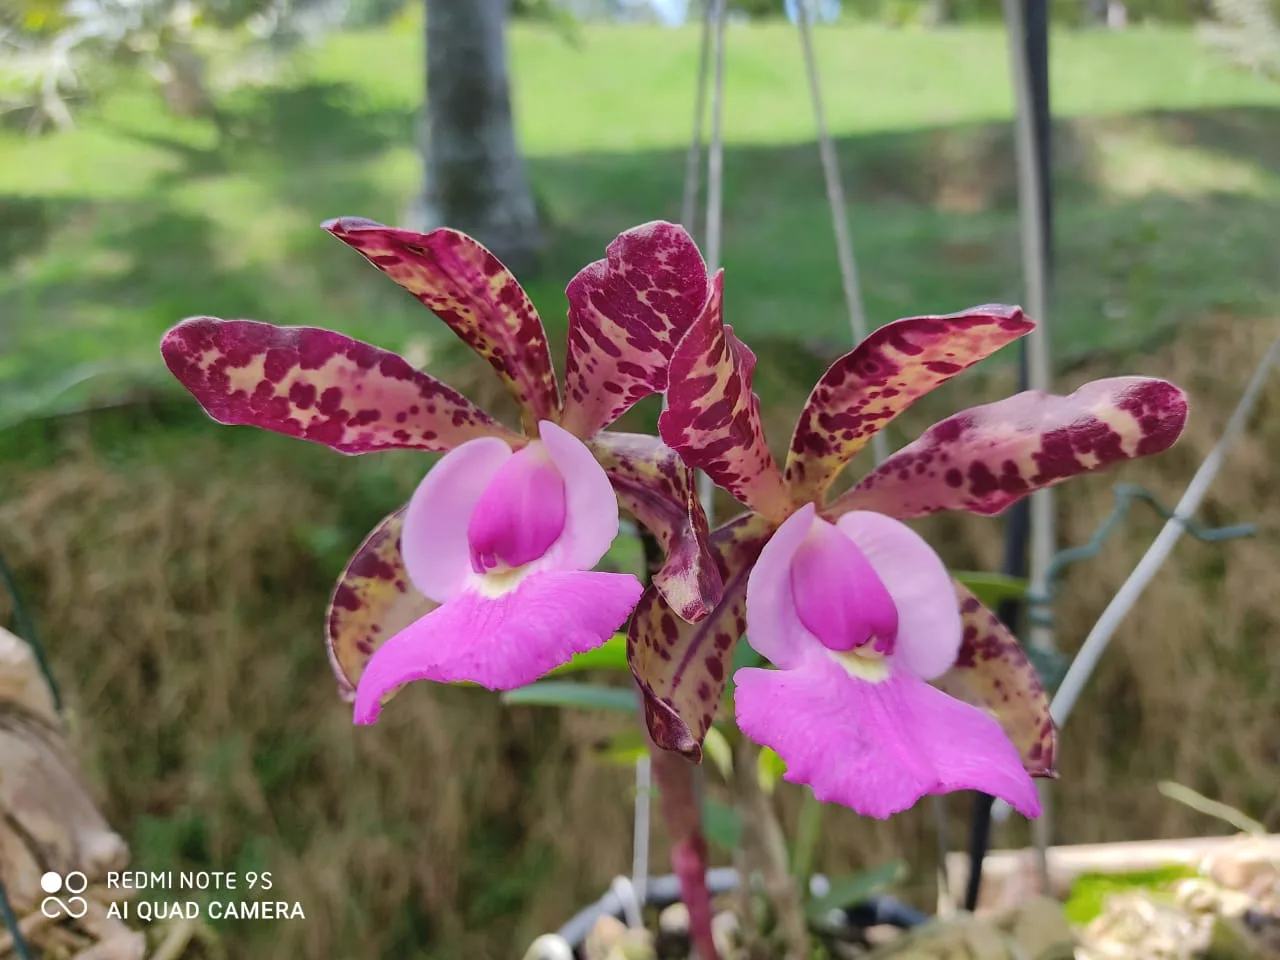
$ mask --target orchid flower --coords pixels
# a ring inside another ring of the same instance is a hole
[[[664,389],[673,346],[704,309],[710,286],[700,253],[684,229],[660,221],[629,229],[608,246],[606,258],[583,269],[568,286],[569,334],[563,405],[541,319],[516,278],[480,243],[449,228],[421,234],[347,217],[324,226],[425,304],[495,369],[521,408],[523,433],[506,428],[457,392],[392,353],[329,330],[204,317],[187,319],[165,334],[161,351],[170,370],[219,423],[252,425],[354,454],[394,449],[444,452],[406,505],[383,520],[355,553],[333,592],[326,625],[329,654],[344,698],[354,699],[357,723],[374,723],[385,700],[409,680],[468,681],[496,690],[522,686],[614,635],[642,592],[635,576],[592,571],[619,532],[619,502],[656,535],[668,556],[653,582],[671,609],[690,621],[703,617],[718,601],[722,586],[706,541],[707,527],[686,465],[656,438],[603,430],[640,399]]]
[[[916,399],[1034,328],[1018,308],[988,305],[953,315],[905,318],[878,329],[823,374],[803,409],[782,470],[767,448],[751,379],[755,357],[721,320],[722,275],[716,275],[707,308],[678,345],[670,365],[667,409],[658,423],[664,441],[750,509],[711,534],[725,588],[716,613],[694,625],[678,621],[656,591],[645,592],[632,619],[627,654],[645,697],[646,721],[657,744],[696,759],[725,689],[736,643],[746,631],[754,649],[777,668],[743,667],[734,675],[733,701],[739,730],[783,758],[788,781],[811,785],[816,797],[880,819],[910,807],[923,795],[973,788],[1002,798],[1028,817],[1040,812],[1032,776],[1053,776],[1056,733],[1037,674],[1006,627],[947,572],[936,553],[901,521],[950,508],[993,516],[1036,488],[1169,447],[1183,429],[1187,408],[1183,391],[1161,380],[1127,377],[1090,382],[1066,398],[1028,391],[938,422],[836,499],[827,501],[832,482],[869,439]]]

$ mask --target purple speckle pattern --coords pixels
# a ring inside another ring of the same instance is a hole
[[[915,441],[898,451],[826,510],[831,518],[850,510],[873,510],[903,519],[951,509],[995,515],[1029,493],[1074,476],[1166,450],[1182,432],[1189,411],[1184,391],[1163,380],[1138,377],[1119,377],[1089,382],[1067,397],[1031,391],[965,411],[933,425]]]
[[[962,618],[963,638],[955,665],[934,683],[944,692],[987,711],[995,717],[1018,751],[1025,769],[1034,777],[1054,777],[1057,746],[1057,730],[1049,711],[1050,703],[1036,672],[1019,643],[993,612],[989,610],[962,584],[954,582]]]
[[[562,425],[579,436],[588,437],[610,424],[637,401],[667,387],[668,362],[675,346],[700,314],[707,300],[709,287],[706,266],[694,242],[683,228],[667,222],[656,221],[633,228],[619,235],[607,248],[606,258],[586,266],[567,286],[569,330],[565,378],[565,409]]]
[[[760,416],[759,399],[752,389],[752,376],[756,358],[722,321],[723,270],[714,276],[711,295],[702,314],[681,341],[671,359],[667,395],[668,406],[659,419],[659,430],[665,443],[679,452],[688,464],[704,471],[719,485],[752,510],[779,522],[791,511],[791,503],[779,469],[767,445]]]
[[[698,499],[692,472],[679,456],[657,438],[646,435],[604,431],[586,442],[609,477],[621,505],[657,537],[665,552],[664,566],[653,576],[653,584],[669,606],[685,621],[694,622],[704,618],[720,600],[723,587],[717,563],[710,549],[708,523]]]
[[[708,617],[693,625],[675,615],[658,591],[651,586],[642,597],[634,613],[628,635],[628,660],[642,693],[647,727],[657,746],[678,752],[697,762],[701,759],[701,742],[714,719],[732,665],[734,649],[746,626],[746,583],[753,564],[774,530],[774,525],[757,514],[745,514],[714,530],[710,538],[724,586],[722,599]]]
[[[450,387],[417,370],[398,355],[329,330],[305,327],[280,327],[254,321],[196,317],[184,321],[166,333],[160,348],[166,365],[213,419],[225,424],[250,425],[323,444],[347,455],[399,448],[441,452],[479,436],[496,436],[520,446],[525,439],[507,430]]]
[[[798,420],[789,449],[784,472],[787,485],[796,501],[822,502],[832,481],[873,435],[923,395],[1035,328],[1016,306],[988,305],[949,315],[913,317],[896,321],[876,329],[851,352],[837,360],[817,382]]]
[[[426,234],[385,226],[366,219],[347,217],[326,222],[323,228],[358,252],[442,319],[461,339],[494,368],[520,405],[526,431],[534,436],[539,420],[559,421],[560,401],[545,332],[539,315],[517,279],[488,249],[467,235],[445,227]]]
[[[419,593],[410,582],[401,558],[400,541],[404,511],[403,507],[382,520],[358,548],[334,587],[326,617],[326,646],[341,698],[349,701],[354,698],[356,686],[370,658],[383,642],[435,608],[436,604]]]

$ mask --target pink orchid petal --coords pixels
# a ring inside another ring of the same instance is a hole
[[[619,509],[616,496],[607,475],[590,450],[581,440],[549,421],[542,421],[539,426],[541,440],[552,461],[564,479],[566,508],[563,532],[547,557],[558,569],[589,570],[602,559],[619,532]]]
[[[806,539],[793,556],[790,574],[792,590],[798,618],[829,650],[847,652],[875,638],[875,649],[887,653],[892,651],[899,626],[899,617],[894,601],[877,572],[853,541],[833,525],[819,518],[812,525]]]
[[[377,721],[383,697],[409,681],[425,679],[445,683],[468,681],[492,690],[508,690],[527,685],[575,656],[602,645],[622,625],[641,595],[642,585],[633,575],[574,571],[532,573],[509,593],[490,598],[473,591],[464,592],[387,641],[368,662],[355,694],[354,721],[362,725]]]
[[[955,662],[961,640],[961,618],[951,578],[939,556],[919,535],[901,522],[875,512],[857,511],[843,515],[836,523],[837,528],[855,543],[882,581],[898,610],[898,632],[893,656],[916,675],[927,680],[941,675]]]
[[[471,551],[467,533],[472,516],[489,482],[513,455],[512,448],[497,438],[480,438],[461,445],[440,459],[419,485],[407,506],[401,538],[401,549],[406,569],[413,584],[423,595],[439,603],[445,603],[461,590],[472,573]]]
[[[747,626],[753,648],[779,667],[789,667],[799,662],[807,652],[822,649],[820,642],[804,625],[797,612],[791,577],[792,561],[809,534],[817,514],[813,504],[805,504],[781,524],[760,553],[748,578],[746,597]]]
[[[923,795],[975,789],[1005,800],[1026,817],[1038,817],[1041,808],[1033,781],[1023,768],[1018,753],[995,720],[980,710],[950,697],[904,670],[896,670],[883,681],[870,682],[853,677],[827,655],[810,656],[795,670],[740,669],[736,674],[735,706],[738,726],[750,739],[774,749],[787,764],[786,780],[811,786],[819,801],[840,803],[863,815],[882,819],[912,807]]]
[[[478,573],[489,573],[501,564],[511,568],[519,567],[541,558],[560,537],[565,527],[566,509],[565,480],[550,458],[544,445],[534,442],[508,458],[490,480],[476,504],[467,529],[467,536],[470,544],[473,570]]]

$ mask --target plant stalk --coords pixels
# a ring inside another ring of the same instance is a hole
[[[813,872],[814,856],[817,844],[820,838],[824,806],[816,798],[811,790],[806,790],[797,822],[796,837],[792,857],[792,871],[802,900],[806,897]]]
[[[735,746],[733,781],[734,802],[742,819],[743,829],[741,842],[745,864],[759,871],[765,895],[776,913],[777,932],[782,942],[782,960],[808,960],[811,955],[810,939],[799,888],[789,869],[785,839],[770,798],[764,791],[759,781],[757,748],[746,737],[740,737]],[[748,889],[750,873],[742,872],[742,886]],[[754,957],[749,946],[748,956]]]
[[[691,940],[699,960],[719,960],[713,936],[711,898],[706,882],[707,860],[707,845],[702,828],[702,812],[697,800],[694,782],[694,765],[678,753],[661,749],[651,742],[652,774],[659,791],[659,806],[672,843],[670,855],[673,871],[679,880],[682,899],[689,912]]]

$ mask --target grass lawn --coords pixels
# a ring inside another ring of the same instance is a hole
[[[444,327],[315,225],[327,216],[354,214],[394,222],[420,177],[412,139],[420,88],[421,28],[408,20],[390,30],[338,36],[294,62],[276,86],[237,92],[224,99],[238,134],[220,145],[211,123],[170,117],[149,88],[119,92],[84,110],[75,131],[35,139],[0,131],[0,304],[0,421],[20,415],[84,378],[116,391],[123,377],[164,378],[154,345],[162,331],[182,316],[203,313],[335,326],[396,349],[415,339],[434,347]],[[1059,256],[1054,336],[1063,355],[1137,344],[1182,319],[1220,312],[1274,311],[1280,292],[1276,263],[1280,200],[1280,87],[1230,68],[1206,54],[1186,31],[1143,29],[1119,33],[1058,33],[1053,44]],[[818,49],[831,125],[838,136],[869,313],[876,323],[913,313],[953,311],[978,302],[1021,299],[1006,53],[1002,32],[984,27],[930,33],[845,26],[819,30]],[[587,28],[574,46],[548,30],[519,26],[511,38],[521,138],[553,230],[545,271],[528,284],[554,334],[563,329],[563,285],[617,233],[644,219],[677,217],[698,44],[696,29]],[[848,337],[798,48],[788,24],[733,27],[727,71],[725,203],[728,316],[758,349],[785,339],[819,360],[844,350]]]

